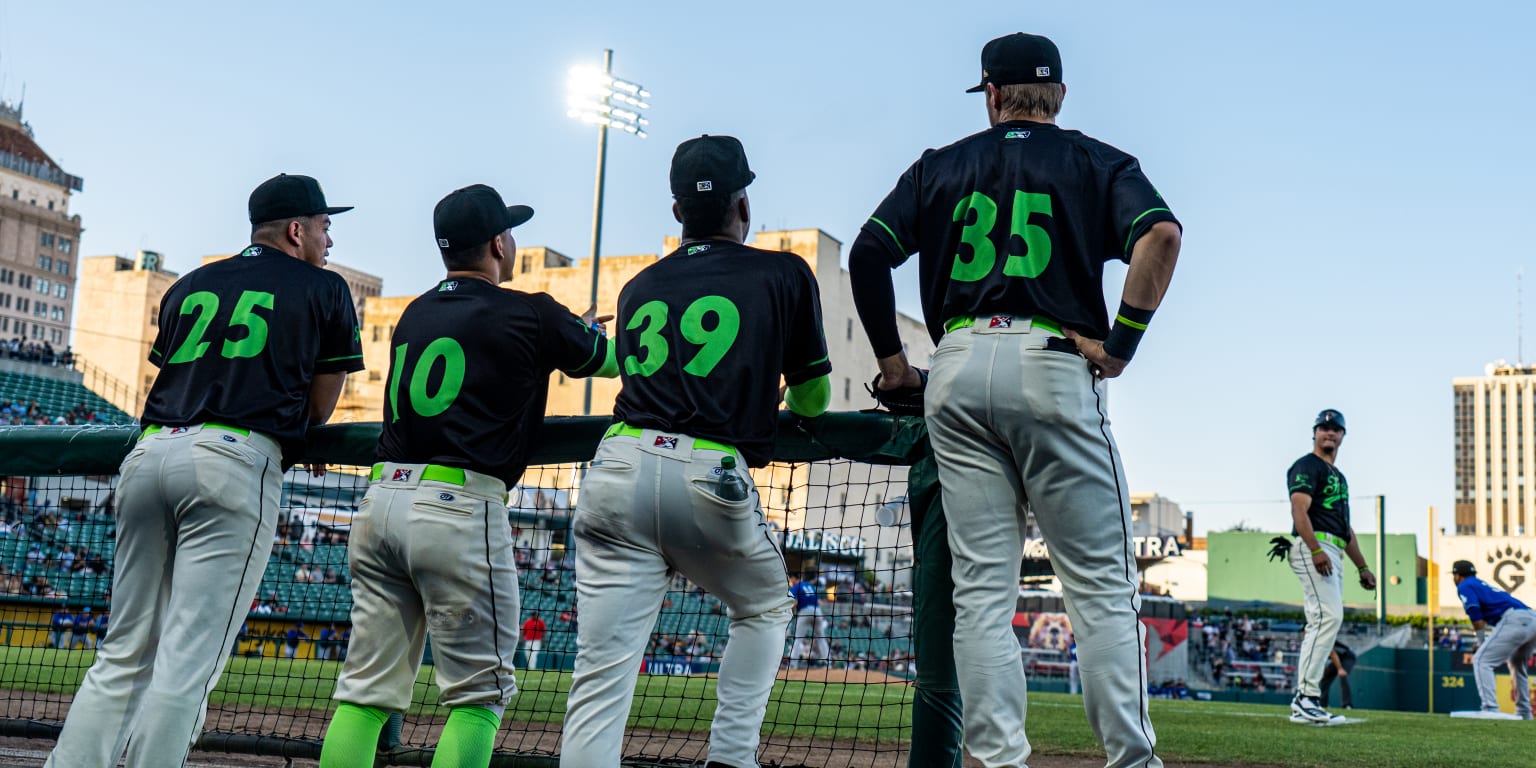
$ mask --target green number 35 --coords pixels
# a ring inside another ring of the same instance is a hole
[[[954,211],[953,221],[964,223],[961,233],[961,242],[971,248],[969,260],[956,253],[951,272],[951,279],[961,282],[974,282],[982,279],[991,273],[995,265],[997,254],[990,235],[996,223],[998,204],[984,193],[974,192],[959,202]],[[1007,253],[1002,272],[1011,277],[1034,278],[1043,273],[1050,261],[1052,245],[1049,232],[1041,226],[1029,223],[1030,214],[1052,215],[1052,203],[1049,194],[1015,191],[1012,203],[1009,244],[1017,236],[1024,245],[1024,254]]]
[[[712,295],[699,298],[685,309],[680,320],[679,329],[684,340],[702,347],[682,368],[687,374],[706,378],[732,348],[740,330],[740,314],[735,304],[725,297]],[[649,376],[660,370],[670,356],[670,346],[663,332],[668,322],[669,308],[665,301],[653,300],[642,305],[627,322],[625,330],[641,329],[638,341],[643,355],[627,355],[624,361],[625,374]],[[709,315],[716,316],[712,327],[705,328],[705,318]]]
[[[245,291],[240,296],[228,323],[229,327],[243,326],[247,331],[241,339],[225,338],[220,349],[221,356],[228,359],[250,358],[258,355],[265,349],[269,333],[267,320],[254,312],[258,307],[271,311],[274,306],[274,294],[267,292]],[[166,362],[172,364],[193,362],[206,354],[212,342],[202,340],[219,309],[220,301],[218,294],[207,291],[199,291],[187,295],[179,309],[179,315],[196,315],[191,330],[181,344]]]

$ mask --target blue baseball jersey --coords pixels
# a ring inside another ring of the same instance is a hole
[[[1496,625],[1504,614],[1510,610],[1529,609],[1526,605],[1503,590],[1488,584],[1475,576],[1463,579],[1457,586],[1458,596],[1470,620],[1475,621],[1483,621],[1490,625]]]
[[[817,607],[818,599],[815,586],[807,581],[800,581],[791,588],[790,593],[795,600],[797,610]]]

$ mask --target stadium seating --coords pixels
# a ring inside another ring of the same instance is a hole
[[[25,403],[37,402],[40,410],[50,421],[55,417],[64,415],[77,406],[81,405],[100,416],[97,423],[116,424],[130,424],[134,419],[79,383],[13,372],[0,372],[0,402]]]

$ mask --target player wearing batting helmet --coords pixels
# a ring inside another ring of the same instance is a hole
[[[602,441],[586,477],[573,520],[580,627],[560,761],[563,768],[617,768],[632,697],[647,641],[675,570],[726,604],[730,637],[721,662],[708,756],[712,768],[754,768],[765,708],[782,654],[791,606],[784,565],[744,466],[767,465],[776,430],[780,377],[788,384],[784,402],[795,412],[810,417],[824,412],[830,399],[828,354],[824,339],[816,280],[805,261],[793,255],[745,247],[751,216],[745,189],[754,178],[740,141],[728,136],[706,136],[683,142],[674,153],[670,181],[683,240],[677,250],[637,274],[620,293],[617,341],[624,383],[615,405],[615,423]]]
[[[130,766],[181,766],[201,729],[207,702],[266,568],[279,511],[284,455],[300,452],[307,427],[328,421],[348,373],[363,369],[355,309],[348,286],[338,273],[322,270],[330,245],[330,216],[351,208],[328,206],[318,183],[311,177],[283,174],[260,184],[249,197],[251,244],[234,257],[198,268],[177,281],[164,295],[149,361],[160,369],[149,392],[142,418],[144,433],[122,463],[117,490],[117,565],[113,581],[113,624],[70,707],[68,718],[47,765],[59,768],[113,768],[125,754]]]
[[[1119,375],[1130,360],[1171,279],[1180,244],[1180,226],[1131,155],[1054,123],[1065,93],[1060,53],[1047,37],[1015,33],[989,42],[982,51],[981,91],[991,127],[941,149],[928,151],[906,171],[866,224],[850,250],[854,300],[880,365],[880,388],[920,387],[922,375],[908,364],[897,333],[890,270],[917,252],[924,318],[936,343],[924,405],[941,483],[954,563],[955,659],[964,708],[965,747],[987,766],[1022,767],[1031,751],[1025,733],[1025,678],[1011,624],[1016,607],[1026,501],[1048,542],[1077,639],[1087,714],[1113,766],[1161,766],[1147,712],[1146,675],[1143,640],[1125,471],[1109,429],[1101,380]],[[1103,263],[1112,258],[1129,260],[1129,270],[1114,323],[1106,316],[1102,287]]]
[[[1294,543],[1288,560],[1302,587],[1307,625],[1298,662],[1296,692],[1291,705],[1293,722],[1328,722],[1333,719],[1320,701],[1320,685],[1342,622],[1343,608],[1342,558],[1346,552],[1357,569],[1359,582],[1365,589],[1375,589],[1375,576],[1367,566],[1350,523],[1348,483],[1334,464],[1345,433],[1344,417],[1338,410],[1326,409],[1319,413],[1313,426],[1313,450],[1291,465],[1287,477],[1292,513]]]
[[[506,490],[520,480],[543,418],[550,374],[557,369],[572,377],[617,375],[611,344],[591,317],[578,318],[546,294],[529,294],[499,286],[512,278],[517,247],[511,230],[532,218],[532,208],[507,205],[491,186],[475,185],[449,193],[434,210],[434,232],[447,275],[406,307],[394,331],[383,426],[369,488],[354,518],[349,544],[355,629],[335,691],[338,707],[325,736],[320,764],[326,768],[372,767],[378,735],[391,714],[409,707],[427,636],[430,632],[441,703],[450,709],[432,764],[438,766],[486,766],[504,710],[515,690],[514,668],[520,605]]]

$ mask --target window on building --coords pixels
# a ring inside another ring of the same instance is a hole
[[[38,267],[46,272],[52,269],[52,258],[44,255],[39,255],[38,260]]]
[[[851,385],[851,380],[845,377],[844,384],[843,392],[843,396],[844,400],[850,399]]]
[[[154,379],[152,375],[145,375],[143,378],[143,391],[148,392],[152,387]]]
[[[18,297],[17,306],[18,311],[25,313],[29,308],[29,302],[30,300],[24,297]]]
[[[55,263],[55,271],[62,275],[68,276],[70,273],[70,263],[66,261],[60,260]]]
[[[56,283],[54,287],[54,295],[56,298],[65,299],[68,297],[68,286],[63,284],[58,284]]]
[[[34,302],[33,315],[39,317],[47,317],[48,311],[48,304],[41,302]]]
[[[36,287],[35,289],[38,293],[46,295],[50,292],[51,282],[47,279],[38,279],[36,283]]]
[[[65,310],[61,307],[54,307],[52,310],[52,319],[61,322],[65,320]]]
[[[64,253],[72,253],[72,239],[64,238],[59,238],[57,249]]]
[[[13,189],[11,197],[13,198],[11,199],[19,199],[19,190],[15,190]]]
[[[369,371],[368,376],[368,380],[371,382],[376,382],[381,380],[383,375],[378,371]]]
[[[149,320],[151,327],[158,327],[158,323],[159,305],[152,305],[149,315]]]
[[[43,232],[40,235],[40,246],[52,248],[55,244],[55,236],[53,233]]]
[[[49,200],[47,204],[47,210],[54,210],[55,204],[53,200]]]
[[[372,330],[372,341],[377,342],[381,341],[381,336],[382,326],[374,326]]]

